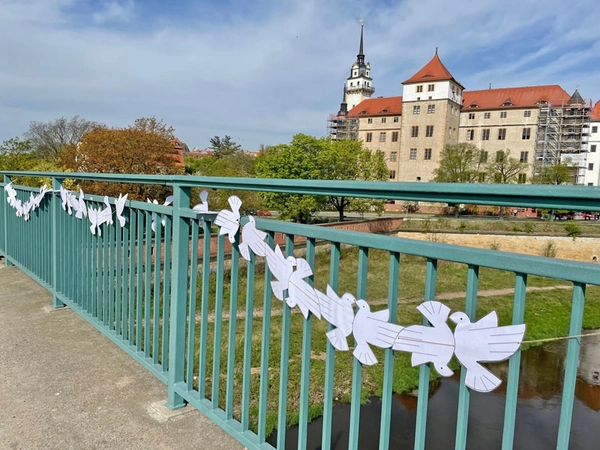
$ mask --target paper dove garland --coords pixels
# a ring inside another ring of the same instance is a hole
[[[23,202],[17,198],[17,192],[12,185],[12,181],[3,187],[7,194],[7,201],[11,207],[15,209],[17,217],[22,218],[26,221],[28,221],[30,217],[30,213],[39,207],[46,193],[51,191],[47,189],[45,185],[41,187],[39,192],[36,196],[31,191],[29,201]]]
[[[494,362],[506,360],[518,350],[525,334],[525,324],[498,327],[497,312],[493,311],[473,324],[464,312],[455,312],[449,318],[457,324],[454,334],[454,353],[466,370],[465,384],[471,389],[481,392],[489,392],[501,385],[501,380],[495,375],[479,363],[484,362]]]
[[[201,202],[201,203],[194,206],[193,209],[194,210],[200,213],[206,213],[209,211],[208,206],[208,193],[206,190],[202,190],[200,194],[199,195]]]
[[[265,241],[267,234],[262,231],[257,229],[254,217],[252,216],[248,216],[248,221],[244,226],[241,233],[242,237],[242,241],[239,245],[240,254],[248,261],[250,261],[250,255],[249,250],[251,249],[254,254],[258,256],[265,257],[266,255],[266,245]]]
[[[235,243],[235,237],[240,225],[240,213],[239,211],[242,203],[238,196],[232,196],[228,199],[231,209],[231,211],[223,209],[219,212],[215,220],[215,224],[220,227],[219,234],[220,235],[228,234],[229,240],[231,243]]]
[[[127,201],[128,194],[123,195],[119,193],[119,196],[115,203],[116,215],[118,220],[121,227],[121,228],[125,227],[126,219],[123,215],[126,199]]]
[[[156,212],[152,212],[152,221],[151,228],[154,233],[155,231],[155,226],[156,220],[158,216]],[[173,196],[168,196],[163,204],[163,206],[168,206],[172,203],[173,199]],[[163,227],[166,225],[166,215],[162,213],[161,218],[161,223]],[[149,203],[158,204],[158,201],[156,199],[152,201],[151,202],[148,198],[147,201]]]
[[[271,281],[271,285],[275,296],[280,300],[284,301],[283,291],[288,289],[289,284],[289,280],[297,260],[293,257],[284,257],[278,244],[273,251],[269,246],[265,246],[267,264],[271,272],[276,279],[276,281]]]
[[[296,270],[292,272],[289,278],[288,295],[285,300],[290,308],[298,306],[306,319],[310,312],[321,320],[321,315],[318,297],[315,289],[307,283],[304,279],[312,275],[313,271],[308,262],[302,258],[297,258],[295,264]]]

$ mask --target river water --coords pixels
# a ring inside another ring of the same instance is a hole
[[[566,350],[566,341],[559,341],[544,346],[531,349],[522,353],[514,449],[545,450],[556,448]],[[600,336],[582,337],[569,450],[600,449]],[[475,450],[486,449],[499,449],[501,446],[505,399],[505,382],[495,392],[484,394],[472,391],[471,396],[467,448]],[[444,378],[431,385],[428,411],[426,449],[447,449],[454,448],[459,379],[456,373],[452,378]],[[390,449],[413,449],[417,399],[413,395],[394,395],[392,408]],[[361,407],[360,417],[359,450],[378,449],[381,403],[379,398],[373,397],[369,403]],[[350,406],[345,403],[334,406],[331,449],[348,449]],[[318,418],[309,425],[307,448],[311,450],[321,449],[322,419]],[[287,429],[286,448],[291,449],[297,448],[298,427]],[[508,363],[486,364],[495,373],[506,381]],[[276,432],[268,439],[273,446],[276,442]]]

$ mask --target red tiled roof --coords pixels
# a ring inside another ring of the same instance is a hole
[[[380,97],[372,99],[366,99],[353,108],[347,113],[347,117],[376,116],[401,115],[402,111],[402,96],[396,96],[394,97]]]
[[[508,88],[490,89],[471,91],[463,91],[463,100],[462,111],[477,109],[496,109],[504,107],[509,108],[517,108],[538,107],[540,101],[545,101],[551,104],[558,105],[566,104],[571,96],[558,85],[549,85],[545,86],[539,86]]]
[[[444,81],[451,80],[459,84],[454,78],[441,61],[436,53],[433,58],[422,68],[414,75],[402,84],[415,83],[423,83],[433,81]]]
[[[596,121],[600,121],[600,101],[598,101],[594,106],[589,115],[590,115],[591,120]]]

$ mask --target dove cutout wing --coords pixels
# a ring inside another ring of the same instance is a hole
[[[482,362],[493,362],[506,360],[519,349],[525,333],[525,325],[498,326],[497,312],[493,311],[475,323],[471,323],[469,317],[463,312],[455,312],[449,318],[457,324],[454,334],[455,344],[455,355],[466,370],[465,384],[471,389],[481,392],[489,392],[501,385],[501,380],[495,375],[479,363]]]
[[[85,197],[83,192],[80,188],[80,194],[78,199],[77,200],[76,213],[75,217],[81,220],[84,216],[87,217],[87,209],[86,204],[84,198]]]
[[[288,289],[290,277],[297,260],[293,257],[285,258],[278,244],[276,246],[274,250],[267,246],[265,247],[267,264],[271,272],[278,281],[271,281],[271,285],[275,296],[280,300],[284,301],[283,294],[284,290]]]
[[[193,209],[194,210],[200,213],[206,213],[209,211],[208,206],[208,193],[206,190],[202,190],[200,194],[199,195],[201,202],[201,203],[194,206]]]
[[[96,228],[98,228],[98,210],[93,208],[89,208],[88,211],[88,220],[89,218],[91,224],[90,226],[90,230],[93,235],[97,234],[96,233]]]
[[[400,331],[393,345],[393,350],[411,352],[411,365],[415,366],[429,362],[433,364],[436,371],[443,376],[451,376],[454,372],[447,366],[454,353],[454,337],[447,323],[450,310],[446,305],[436,301],[426,301],[417,307],[424,317],[428,319],[432,326],[415,325],[409,326]]]
[[[377,359],[369,345],[370,344],[383,348],[390,348],[394,343],[399,333],[403,330],[402,326],[396,325],[388,322],[389,318],[389,310],[384,310],[372,313],[369,306],[365,300],[357,300],[356,304],[358,307],[353,323],[352,332],[356,341],[356,346],[353,353],[356,358],[364,365],[373,365],[377,363]]]
[[[288,296],[285,300],[290,308],[298,306],[306,319],[310,311],[320,319],[321,315],[317,291],[303,279],[314,274],[308,262],[302,258],[296,258],[296,270],[292,272],[289,279]]]
[[[223,209],[219,212],[215,220],[215,224],[220,227],[219,234],[220,235],[228,234],[229,240],[231,243],[235,243],[235,236],[239,228],[240,213],[239,212],[242,203],[238,196],[232,196],[228,199],[231,209],[231,211]]]
[[[250,261],[250,249],[257,256],[265,257],[266,253],[266,245],[265,241],[267,234],[262,231],[257,229],[254,217],[252,216],[248,216],[248,221],[242,229],[242,241],[239,245],[239,250],[244,259]]]
[[[123,215],[126,199],[127,201],[128,194],[123,195],[119,193],[119,196],[115,203],[116,215],[119,222],[121,228],[125,227],[126,219]]]
[[[326,334],[332,346],[338,350],[343,351],[349,350],[347,338],[352,332],[354,313],[353,305],[356,299],[350,294],[346,293],[340,298],[334,290],[328,284],[327,289],[327,295],[317,290],[321,314],[324,319],[332,325],[336,327],[328,332]]]

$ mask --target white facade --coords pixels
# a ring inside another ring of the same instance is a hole
[[[589,186],[600,186],[600,121],[596,121],[592,120],[590,123],[590,134],[588,144],[588,150],[587,154],[584,180],[582,184]]]
[[[455,83],[449,80],[444,81],[436,81],[429,83],[415,83],[405,84],[403,88],[403,102],[411,102],[429,100],[452,100],[461,106],[462,102],[462,89]]]

